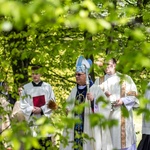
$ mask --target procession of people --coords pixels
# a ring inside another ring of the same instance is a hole
[[[145,119],[146,114],[143,114],[142,129],[142,138],[139,144],[137,143],[136,138],[135,123],[133,117],[133,110],[140,107],[139,103],[137,87],[132,78],[128,75],[121,73],[116,70],[117,62],[115,58],[106,59],[102,62],[97,62],[98,66],[103,68],[103,76],[97,77],[95,81],[93,81],[90,75],[91,68],[93,64],[91,60],[87,59],[83,56],[79,56],[76,61],[75,68],[75,78],[76,82],[69,95],[66,101],[66,117],[75,121],[73,125],[70,127],[66,124],[61,134],[68,140],[66,145],[66,141],[60,140],[58,148],[60,150],[150,150],[150,121]],[[43,117],[50,118],[53,112],[52,108],[47,106],[52,102],[55,106],[56,100],[55,95],[52,87],[49,83],[45,82],[41,79],[41,70],[42,66],[36,65],[31,68],[32,81],[18,88],[19,101],[13,99],[6,89],[8,89],[7,82],[1,82],[0,104],[4,109],[8,113],[0,115],[1,122],[0,127],[0,131],[1,133],[11,127],[11,120],[16,119],[19,121],[26,121],[30,127],[32,136],[38,139],[40,146],[46,150],[50,148],[53,136],[49,133],[44,137],[39,137],[39,126],[36,122],[36,120]],[[90,117],[92,115],[101,115],[102,117],[97,120],[96,124],[92,127]],[[144,97],[150,101],[150,83],[149,83]],[[111,121],[112,120],[116,120],[117,124],[110,126],[106,124]],[[150,111],[150,106],[148,103],[145,108]],[[106,125],[104,127],[102,118],[105,119]],[[30,150],[35,150],[39,149],[33,146]],[[21,150],[25,150],[22,146]],[[81,108],[79,112],[79,107]]]

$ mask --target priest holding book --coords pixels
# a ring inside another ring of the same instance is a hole
[[[37,135],[37,127],[38,127],[35,123],[36,119],[38,119],[43,116],[50,117],[52,111],[53,110],[48,107],[48,103],[51,101],[54,101],[55,103],[55,98],[54,93],[50,84],[47,83],[42,81],[41,78],[41,66],[34,66],[31,68],[32,72],[32,82],[30,82],[24,85],[23,88],[20,98],[20,106],[25,116],[27,122],[30,124],[32,131],[33,136],[36,137]],[[51,137],[50,135],[46,138],[44,138],[44,144],[42,139],[39,140],[40,145],[46,148],[47,148],[47,141],[51,141]]]

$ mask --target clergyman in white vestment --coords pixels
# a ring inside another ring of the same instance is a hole
[[[118,124],[117,126],[113,126],[110,130],[113,144],[113,148],[117,150],[136,150],[136,136],[134,128],[132,109],[139,106],[139,101],[136,97],[137,93],[137,89],[135,84],[130,76],[126,75],[124,75],[116,71],[116,60],[113,58],[108,61],[106,65],[105,73],[106,73],[103,77],[99,78],[96,79],[95,84],[96,84],[103,90],[105,94],[111,102],[112,104],[112,108],[110,116],[110,119],[114,119],[118,120]],[[127,112],[129,116],[127,117],[123,116],[122,113],[122,109],[126,111]]]
[[[92,81],[89,79],[89,75],[87,70],[89,70],[90,66],[89,62],[82,56],[80,56],[77,61],[76,64],[76,71],[75,75],[76,79],[76,85],[72,90],[67,100],[68,103],[67,108],[68,112],[68,116],[66,117],[75,118],[80,118],[81,123],[75,123],[73,127],[68,129],[66,128],[63,133],[64,138],[65,137],[69,137],[68,141],[68,145],[64,145],[62,140],[60,146],[60,150],[81,150],[79,149],[86,150],[112,150],[112,143],[109,129],[105,129],[105,130],[98,126],[96,126],[92,128],[90,125],[89,115],[95,112],[96,113],[101,113],[107,118],[108,118],[110,113],[111,107],[111,105],[109,105],[105,108],[102,107],[102,103],[100,101],[97,106],[95,103],[96,101],[99,97],[107,98],[103,92],[98,86],[94,85]],[[72,112],[72,110],[76,107],[77,103],[79,105],[81,105],[86,103],[89,105],[85,107],[84,107],[82,112]],[[91,138],[93,138],[91,140],[85,139],[87,138],[82,138],[82,134],[86,134]],[[88,77],[88,82],[87,80]],[[89,82],[88,84],[86,83]]]
[[[32,133],[33,137],[37,137],[38,133],[37,132],[38,127],[35,122],[35,118],[37,119],[42,117],[43,116],[50,117],[52,110],[48,108],[48,104],[50,100],[55,101],[55,97],[51,85],[45,82],[41,81],[41,73],[39,72],[41,67],[39,66],[33,66],[32,69],[32,79],[33,81],[28,83],[23,86],[23,89],[21,93],[20,100],[20,107],[22,111],[24,114],[26,121],[30,124],[31,124]],[[46,135],[48,136],[43,138],[45,138],[45,141],[44,146],[42,143],[43,139],[39,140],[40,145],[46,148],[48,147],[46,144],[47,141],[51,141],[51,135]]]

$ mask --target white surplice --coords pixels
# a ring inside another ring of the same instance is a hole
[[[36,129],[37,127],[35,123],[35,119],[34,118],[38,119],[38,118],[42,117],[42,114],[32,114],[32,111],[34,107],[33,99],[34,97],[43,96],[45,101],[45,104],[39,108],[43,109],[42,110],[44,116],[49,117],[50,117],[52,110],[47,107],[48,102],[51,100],[55,101],[55,98],[54,93],[52,89],[51,85],[45,82],[43,82],[41,86],[33,86],[32,82],[28,83],[29,84],[24,85],[23,90],[20,97],[20,107],[22,111],[24,114],[25,118],[28,123],[32,122],[33,124],[31,127],[31,128],[33,132],[33,136],[37,136]]]
[[[83,145],[83,150],[112,150],[112,143],[109,129],[105,129],[105,130],[97,126],[93,128],[91,128],[89,120],[89,114],[93,113],[91,109],[90,102],[90,101],[86,99],[85,102],[89,104],[89,107],[85,107],[84,110],[84,129],[83,133],[85,133],[90,137],[94,138],[95,140],[96,141],[90,140],[86,140],[86,141]],[[64,147],[62,142],[60,145],[60,150],[73,150],[74,134],[74,127],[71,129],[65,129],[63,133],[63,135],[65,138],[67,134],[66,130],[68,131],[69,135],[69,145],[65,147]],[[69,112],[68,117],[74,118],[74,114],[71,113],[71,110],[73,110],[75,102],[77,90],[77,87],[74,87],[72,90],[70,95],[68,99],[67,98],[67,102],[71,102],[73,99],[73,103],[72,103],[67,107],[70,113]],[[104,94],[100,88],[97,87],[99,86],[93,85],[90,87],[90,91],[94,96],[94,101],[96,102],[97,99],[101,96],[105,98],[106,98]],[[107,119],[109,116],[111,107],[109,105],[105,108],[102,107],[102,103],[100,101],[97,106],[95,103],[96,108],[96,112],[103,114]]]

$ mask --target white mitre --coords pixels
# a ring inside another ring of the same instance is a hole
[[[76,64],[76,72],[80,72],[85,73],[88,71],[89,71],[90,67],[90,63],[82,56],[81,56],[77,59]]]

